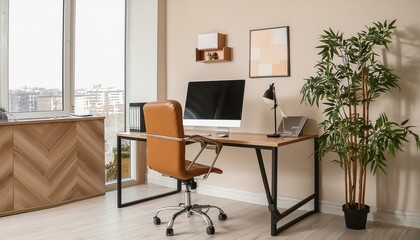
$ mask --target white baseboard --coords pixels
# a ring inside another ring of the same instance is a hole
[[[147,182],[150,183],[158,185],[163,186],[169,187],[176,188],[176,181],[175,179],[163,176],[159,173],[152,170],[149,170],[147,176]]]
[[[405,226],[410,227],[420,228],[420,213],[414,212],[395,210],[393,211],[385,209],[374,207],[376,206],[370,206],[370,213],[368,216],[368,220],[371,221],[392,224]],[[320,208],[321,212],[323,213],[339,215],[343,215],[342,208],[342,204],[328,202],[326,201],[321,201]]]
[[[199,187],[196,189],[197,193],[217,197],[225,198],[233,200],[247,202],[262,205],[267,205],[267,200],[265,194],[255,193],[241,190],[224,188],[205,184],[199,181],[198,183]],[[420,228],[420,213],[404,211],[392,211],[383,209],[379,209],[371,205],[369,216],[368,214],[368,220],[378,222],[399,225],[411,227]],[[342,208],[342,204],[325,201],[320,201],[320,210],[322,213],[338,215],[343,215]],[[176,187],[176,181],[172,179],[153,174],[154,175],[148,175],[148,182],[151,183],[171,187]],[[279,196],[277,204],[279,208],[288,208],[296,204],[300,199]],[[313,209],[313,201],[300,208],[302,210],[309,210]]]

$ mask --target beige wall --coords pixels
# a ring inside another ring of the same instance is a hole
[[[304,78],[315,74],[314,66],[318,59],[316,47],[319,43],[318,38],[323,29],[331,28],[344,31],[347,36],[353,34],[372,22],[397,19],[397,33],[390,48],[391,52],[384,57],[389,65],[401,78],[401,91],[395,91],[391,94],[380,99],[374,107],[377,112],[386,110],[390,118],[397,121],[410,118],[413,125],[420,125],[420,111],[415,111],[420,105],[420,73],[420,0],[356,0],[352,1],[340,0],[196,0],[167,0],[167,97],[184,103],[187,83],[193,80],[224,79],[246,79],[246,86],[242,127],[231,131],[242,131],[267,133],[272,132],[273,118],[271,108],[262,101],[261,96],[271,82],[275,83],[279,100],[288,115],[308,115],[311,119],[305,130],[307,132],[317,132],[317,124],[322,118],[322,111],[300,104],[300,90],[304,82]],[[369,178],[367,200],[368,204],[387,210],[399,210],[420,214],[420,151],[416,151],[414,143],[405,144],[405,152],[389,159],[388,175],[381,174]],[[291,77],[250,79],[248,75],[249,45],[249,30],[277,26],[290,26]],[[255,152],[248,149],[225,148],[217,165],[224,169],[224,175],[210,177],[206,183],[214,186],[241,190],[258,193],[263,193]],[[291,147],[280,149],[280,162],[279,195],[299,198],[311,191],[312,164],[309,158],[312,141]],[[197,34],[218,32],[227,34],[227,45],[233,48],[233,58],[232,62],[204,64],[195,62],[195,48],[197,44]],[[321,198],[324,203],[338,204],[344,202],[343,177],[339,167],[326,159],[322,161],[321,178]],[[264,154],[268,160],[270,154]]]
[[[126,87],[127,109],[130,102],[144,102],[166,98],[166,1],[148,0],[127,0],[127,7],[126,45]],[[126,122],[128,128],[129,119],[127,117]]]

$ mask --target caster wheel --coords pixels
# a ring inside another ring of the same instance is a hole
[[[159,217],[153,217],[153,223],[156,225],[160,225],[161,221]]]
[[[173,236],[174,234],[173,228],[170,228],[166,229],[166,236]]]
[[[221,221],[223,221],[227,219],[227,215],[225,213],[221,213],[218,215],[218,219]]]
[[[209,235],[213,235],[215,232],[215,228],[212,226],[208,226],[206,229],[207,234]]]

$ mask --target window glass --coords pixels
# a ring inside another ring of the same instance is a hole
[[[115,170],[116,154],[116,133],[124,131],[125,86],[124,73],[124,65],[125,17],[125,0],[76,0],[75,40],[75,114],[88,114],[105,116],[105,151],[106,171],[107,181],[114,181],[116,174]],[[123,177],[127,178],[131,177],[131,164],[129,156],[129,145],[124,144],[123,148],[124,152],[123,157]]]
[[[28,112],[55,111],[61,111],[64,109],[63,90],[63,0],[9,0],[9,11],[8,60],[9,111],[17,113]]]

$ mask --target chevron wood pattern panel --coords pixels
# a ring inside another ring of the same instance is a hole
[[[22,210],[24,209],[49,205],[76,198],[72,191],[76,184],[77,171],[76,130],[74,123],[59,123],[37,124],[15,126],[14,137],[14,146],[15,156],[14,163],[14,190],[15,210]]]
[[[101,193],[105,192],[105,168],[104,133],[104,120],[94,120],[92,121],[83,121],[77,122],[77,175],[78,173],[77,182],[77,189],[81,195],[88,195]]]
[[[14,202],[13,195],[13,127],[9,126],[0,126],[0,213],[4,212],[13,211],[13,200]]]
[[[104,130],[103,119],[98,120],[66,122],[62,122],[16,125],[14,131],[14,211],[24,211],[43,208],[90,197],[101,195],[105,193],[104,174]]]

